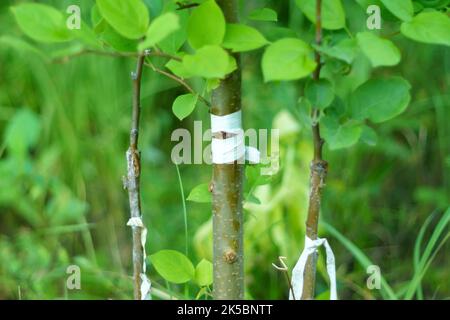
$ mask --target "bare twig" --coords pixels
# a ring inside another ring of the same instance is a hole
[[[125,180],[125,186],[128,191],[131,216],[133,218],[141,218],[140,180],[141,167],[140,162],[140,152],[138,148],[140,113],[140,100],[141,82],[143,67],[145,56],[141,55],[138,59],[135,73],[132,71],[133,91],[132,118],[130,136],[130,144],[126,153],[127,163],[127,176]],[[141,300],[141,287],[142,281],[141,276],[144,260],[143,249],[141,239],[143,228],[136,226],[132,226],[133,250],[133,267],[134,289],[134,296],[135,300]]]

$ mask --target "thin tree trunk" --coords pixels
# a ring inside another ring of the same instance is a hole
[[[312,127],[314,151],[314,157],[310,167],[310,190],[308,214],[306,224],[306,235],[313,240],[317,239],[319,216],[322,190],[325,184],[328,168],[328,163],[322,157],[322,149],[324,141],[321,137],[319,123],[314,123]],[[304,300],[314,299],[317,254],[309,255],[306,265],[304,275],[304,284],[301,298]],[[320,45],[322,40],[322,31],[321,18],[322,0],[316,0],[316,34],[315,38],[316,44]],[[316,51],[315,56],[317,67],[313,75],[313,79],[317,81],[320,77],[321,63],[320,53]],[[312,112],[312,118],[317,120],[320,111],[315,107]]]
[[[244,165],[236,162],[229,164],[213,164],[212,193],[213,231],[214,297],[217,300],[230,299],[235,300],[244,298],[243,250],[242,184],[243,180]],[[222,116],[241,110],[241,77],[239,55],[234,55],[238,65],[238,69],[221,82],[218,88],[213,91],[211,112],[215,115]],[[238,5],[236,0],[218,0],[217,2],[224,13],[227,23],[236,23],[238,19]]]
[[[138,148],[139,127],[140,117],[140,98],[142,71],[145,57],[139,56],[137,62],[136,71],[132,73],[133,87],[132,124],[131,122],[130,141],[129,148],[126,153],[127,163],[127,174],[125,186],[128,191],[131,218],[141,218],[140,180],[141,169],[140,158],[140,152]],[[132,232],[133,246],[132,250],[133,262],[134,296],[134,300],[141,300],[141,286],[142,282],[141,275],[143,271],[144,255],[144,249],[142,245],[141,238],[143,230],[143,226],[132,226]]]

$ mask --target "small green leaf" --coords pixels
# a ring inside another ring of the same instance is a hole
[[[353,39],[345,39],[332,46],[321,46],[313,45],[315,49],[317,49],[321,52],[328,56],[341,60],[347,63],[347,64],[351,64],[355,58],[358,49],[356,41]]]
[[[198,49],[206,45],[219,45],[222,43],[226,29],[225,18],[220,8],[214,0],[208,0],[193,10],[188,22],[188,40],[190,44],[194,49]]]
[[[362,130],[361,125],[354,123],[348,122],[342,125],[338,123],[336,118],[328,116],[324,116],[320,121],[323,136],[327,144],[331,150],[335,150],[350,147],[357,143],[360,138]]]
[[[403,35],[411,39],[419,42],[435,44],[440,44],[450,46],[450,18],[446,14],[435,11],[423,12],[414,17],[411,21],[402,23],[401,27],[401,31]]]
[[[414,8],[413,4],[411,0],[381,0],[381,1],[386,8],[393,14],[398,18],[404,21],[409,21],[412,19],[414,12]]]
[[[181,95],[176,98],[173,104],[172,109],[172,110],[175,115],[180,121],[187,117],[192,113],[195,108],[196,104],[198,100],[198,95],[195,95],[191,93],[183,95]]]
[[[271,9],[267,8],[260,8],[254,10],[249,14],[248,18],[252,20],[261,21],[270,21],[274,22],[278,21],[277,12]]]
[[[48,5],[35,3],[25,3],[18,5],[11,8],[17,23],[23,32],[29,37],[37,41],[49,43],[56,42],[62,42],[72,40],[72,35],[66,25],[66,21],[64,15],[56,9]]]
[[[311,115],[312,107],[311,102],[307,99],[304,97],[300,97],[298,101],[298,108],[299,112],[298,113],[299,121],[302,127],[309,128],[311,127],[313,123]]]
[[[252,193],[250,194],[245,195],[245,201],[249,203],[254,203],[252,204],[260,205],[261,203],[261,201]]]
[[[265,82],[280,80],[294,80],[306,77],[316,69],[316,62],[311,58],[312,50],[306,43],[299,39],[291,38],[287,38],[285,39],[279,40],[269,46],[264,53],[262,60],[262,68]]]
[[[144,36],[147,30],[149,22],[149,13],[146,5],[140,0],[129,0],[125,1],[121,0],[96,0],[98,8],[101,14],[112,27],[121,35],[129,39],[138,39]]]
[[[104,42],[110,46],[114,49],[118,51],[127,52],[133,52],[137,50],[137,46],[138,44],[137,40],[132,40],[124,37],[117,32],[109,25],[107,25],[104,31],[101,36]]]
[[[308,81],[305,88],[305,95],[307,99],[311,102],[313,106],[322,110],[328,107],[333,101],[335,96],[333,86],[329,80],[325,79],[321,79],[317,81],[312,80]]]
[[[223,42],[223,47],[230,49],[234,52],[242,52],[257,49],[267,44],[268,42],[265,38],[259,31],[254,28],[245,25],[239,24],[227,24],[225,36]]]
[[[176,75],[184,79],[185,78],[189,78],[195,76],[189,72],[188,71],[182,62],[175,60],[170,60],[165,66]]]
[[[345,27],[345,12],[341,2],[341,0],[322,0],[322,27],[325,29],[335,30],[340,29]],[[296,4],[310,21],[315,24],[316,18],[316,0],[296,0]]]
[[[5,142],[7,150],[12,153],[18,155],[22,155],[26,153],[29,148],[33,147],[37,144],[41,130],[41,123],[39,117],[34,113],[28,109],[23,108],[17,111],[7,125],[5,132]]]
[[[198,50],[194,55],[187,55],[183,57],[183,64],[187,72],[195,76],[207,78],[222,78],[229,73],[231,61],[228,54],[225,50],[218,46],[207,45]]]
[[[180,25],[178,16],[173,12],[169,12],[157,17],[151,24],[146,34],[146,39],[138,46],[140,52],[147,48],[154,46],[174,32],[179,29]]]
[[[195,273],[195,280],[197,284],[201,287],[210,286],[213,282],[213,266],[211,262],[207,260],[203,259],[202,259],[198,265],[196,266]]]
[[[102,47],[101,43],[98,42],[97,37],[94,31],[83,21],[81,21],[81,27],[80,29],[76,29],[70,30],[70,31],[73,36],[73,38],[78,40],[85,45],[99,49],[103,48]]]
[[[363,142],[370,146],[375,146],[377,143],[378,139],[377,134],[374,129],[366,125],[365,124],[362,128],[361,139]]]
[[[187,39],[187,27],[189,15],[187,10],[183,10],[179,11],[174,12],[178,17],[180,27],[174,32],[169,35],[164,39],[160,41],[158,45],[162,51],[171,54],[176,54],[186,41]]]
[[[211,193],[209,190],[209,185],[210,184],[206,183],[205,184],[201,184],[193,188],[186,200],[199,203],[209,203],[212,201],[211,198]]]
[[[178,284],[186,283],[187,282],[194,278],[195,272],[194,266],[190,260],[186,256],[181,253],[177,251],[171,250],[161,250],[154,254],[149,256],[151,262],[160,276],[166,280],[173,283]]]
[[[389,40],[383,39],[372,33],[368,32],[362,32],[357,34],[358,43],[360,47],[363,52],[369,59],[373,67],[384,66],[393,66],[398,64],[401,59],[401,55],[399,49]]]
[[[352,114],[352,117],[359,120],[368,119],[376,123],[384,122],[393,118],[402,113],[407,107],[411,99],[410,92],[411,86],[405,79],[398,77],[389,77],[391,78],[377,79],[373,79],[369,80],[357,88],[350,96],[350,110]]]

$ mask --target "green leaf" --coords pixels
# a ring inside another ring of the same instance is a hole
[[[146,34],[146,39],[138,46],[140,52],[147,48],[154,46],[174,32],[180,28],[179,17],[175,13],[169,12],[157,17],[151,24]]]
[[[413,4],[411,0],[381,0],[381,1],[386,8],[393,14],[398,18],[404,21],[410,21],[413,17],[414,13],[414,9]]]
[[[184,79],[185,78],[189,78],[195,76],[189,72],[186,68],[182,62],[175,60],[170,60],[165,66],[176,75]]]
[[[360,120],[367,118],[376,123],[384,122],[393,118],[405,111],[411,99],[410,92],[411,86],[405,79],[398,77],[389,77],[391,78],[377,79],[373,79],[369,80],[357,88],[350,96],[350,110],[354,118]]]
[[[138,39],[144,36],[147,30],[149,22],[149,13],[145,4],[140,0],[129,0],[125,1],[111,0],[97,0],[97,5],[100,12],[107,22],[121,35],[129,39]]]
[[[311,102],[313,106],[322,110],[328,107],[333,101],[335,96],[333,87],[330,81],[326,79],[321,79],[317,81],[312,80],[308,81],[305,88],[305,95],[307,99]]]
[[[49,43],[56,42],[64,42],[72,39],[72,35],[66,25],[64,16],[61,12],[50,6],[36,3],[24,3],[13,7],[11,9],[18,25],[27,36],[37,41]]]
[[[245,25],[239,24],[227,24],[225,36],[223,42],[223,47],[230,49],[234,52],[241,52],[248,51],[260,48],[268,43],[267,39],[256,29]]]
[[[94,31],[83,21],[81,21],[81,27],[80,29],[76,29],[70,30],[70,31],[73,36],[73,38],[78,40],[85,45],[99,49],[103,48],[102,47],[101,43],[97,40],[97,37]]]
[[[362,130],[361,125],[355,123],[349,122],[342,125],[338,123],[337,119],[329,116],[324,116],[320,121],[323,136],[327,144],[331,150],[335,150],[350,147],[357,143],[360,138]]]
[[[398,64],[401,59],[401,55],[399,49],[389,40],[383,39],[372,33],[368,32],[361,32],[357,34],[358,44],[363,52],[369,59],[373,67],[384,66],[393,66]]]
[[[378,137],[376,131],[372,128],[366,125],[362,126],[361,141],[365,143],[370,146],[374,146],[376,145],[378,141]]]
[[[450,18],[446,14],[435,11],[430,12],[423,12],[414,17],[411,21],[402,23],[401,27],[401,31],[403,35],[413,40],[420,42],[434,44],[440,44],[450,46]]]
[[[29,110],[24,108],[17,111],[7,125],[5,132],[5,143],[7,150],[16,155],[24,155],[28,149],[35,146],[38,141],[41,128],[41,124],[40,120],[36,114]]]
[[[269,46],[264,53],[262,60],[262,68],[265,82],[280,80],[294,80],[306,77],[316,69],[316,62],[311,58],[312,50],[306,43],[299,39],[291,38],[287,38],[285,39],[279,40]]]
[[[172,109],[172,110],[175,115],[180,121],[187,117],[192,113],[195,108],[196,104],[198,100],[198,95],[195,95],[191,93],[183,95],[181,95],[176,98],[173,104]]]
[[[207,45],[198,50],[194,55],[187,55],[183,57],[183,64],[187,72],[195,76],[207,78],[222,78],[229,73],[231,61],[228,54],[225,50],[218,46]]]
[[[271,9],[267,8],[260,8],[254,10],[249,14],[248,18],[252,20],[261,21],[270,21],[274,22],[278,21],[277,12]]]
[[[301,127],[310,128],[313,124],[312,118],[311,116],[312,106],[310,101],[304,97],[300,97],[298,101],[298,113],[299,123],[303,126]]]
[[[194,49],[198,49],[206,45],[220,45],[222,42],[225,35],[226,27],[224,15],[219,7],[214,0],[208,0],[193,10],[188,22],[188,40],[190,44]]]
[[[208,183],[204,183],[194,187],[187,198],[188,202],[189,201],[200,203],[209,203],[212,201],[211,198],[211,193],[209,190],[209,185]]]
[[[341,2],[341,0],[322,0],[322,27],[325,29],[335,30],[340,29],[345,27],[345,12]],[[316,0],[296,0],[296,4],[310,21],[315,24],[316,20]]]
[[[213,282],[213,266],[211,262],[205,259],[202,259],[198,265],[196,266],[195,273],[195,280],[197,284],[201,287],[210,286]]]
[[[124,37],[118,33],[109,25],[107,25],[104,31],[101,36],[102,39],[109,45],[114,49],[118,51],[129,52],[133,52],[137,50],[137,46],[138,44],[137,40],[132,40]]]
[[[157,45],[165,52],[171,54],[176,54],[186,41],[187,39],[187,27],[189,16],[188,11],[184,10],[179,11],[174,12],[178,17],[180,28],[174,32],[169,35]]]
[[[166,280],[173,283],[178,284],[186,283],[187,282],[194,278],[195,272],[194,266],[190,260],[186,256],[181,253],[177,251],[171,250],[161,250],[154,254],[149,256],[151,262],[160,276],[161,276]]]
[[[357,42],[353,39],[344,39],[339,42],[335,45],[330,47],[331,46],[318,46],[314,44],[313,47],[326,55],[343,61],[347,63],[347,64],[351,64],[355,58],[358,49]]]

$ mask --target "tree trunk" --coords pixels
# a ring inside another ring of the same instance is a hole
[[[242,192],[244,169],[244,165],[236,162],[229,164],[213,164],[212,193],[213,231],[214,299],[219,300],[227,299],[236,300],[244,298],[243,249],[243,231]],[[239,68],[221,82],[218,88],[213,91],[211,113],[220,116],[231,114],[241,109],[241,75],[239,59],[239,55],[234,55]],[[236,0],[218,0],[217,2],[224,13],[227,23],[236,23],[238,19],[238,5]]]

